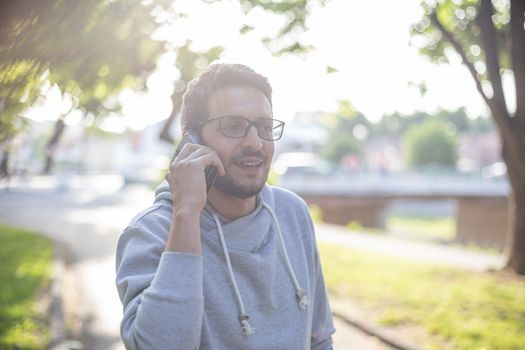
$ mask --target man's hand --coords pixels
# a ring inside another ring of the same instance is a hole
[[[201,145],[188,143],[183,147],[181,151],[173,161],[166,176],[172,194],[173,208],[173,218],[167,243],[166,250],[191,253],[200,254],[201,250],[200,243],[200,230],[199,226],[200,214],[207,201],[207,193],[205,175],[205,169],[209,166],[216,167],[218,176],[224,176],[225,172],[223,164],[215,151],[210,148]]]
[[[166,176],[168,182],[173,196],[173,205],[174,209],[194,210],[200,212],[206,204],[207,199],[207,195],[205,179],[205,169],[209,166],[215,167],[219,176],[223,176],[225,172],[222,162],[215,151],[208,147],[196,144],[188,143],[182,149],[178,156],[174,159]]]

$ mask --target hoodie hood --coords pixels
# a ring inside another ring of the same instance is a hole
[[[155,196],[154,205],[163,204],[169,203],[171,205],[172,201],[172,197],[168,182],[164,179],[160,184],[155,190]]]
[[[264,202],[272,208],[274,205],[274,198],[268,185],[265,185],[262,191],[256,195],[256,209],[247,215],[233,220],[228,220],[223,217],[208,204],[205,207],[200,216],[200,221],[201,233],[217,243],[220,244],[217,225],[213,216],[217,216],[221,224],[225,239],[229,248],[252,252],[257,252],[266,242],[271,231],[272,223],[272,217],[268,211],[262,207]],[[172,196],[167,181],[163,181],[157,188],[155,192],[155,204],[172,204]]]

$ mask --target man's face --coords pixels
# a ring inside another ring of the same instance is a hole
[[[274,142],[261,139],[258,135],[255,127],[251,126],[246,136],[241,138],[230,138],[221,134],[219,121],[213,121],[204,125],[201,131],[203,141],[217,152],[224,166],[226,172],[225,176],[216,178],[213,186],[222,192],[239,198],[249,198],[260,192],[266,182],[274,151]],[[221,88],[213,93],[208,100],[208,120],[224,116],[239,116],[254,121],[266,118],[272,119],[272,112],[270,102],[262,92],[255,88],[243,85],[232,85]]]

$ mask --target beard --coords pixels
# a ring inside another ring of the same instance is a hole
[[[226,194],[243,199],[252,197],[258,194],[263,188],[266,182],[270,168],[266,159],[264,156],[264,161],[261,167],[263,167],[263,176],[259,179],[253,179],[243,184],[226,166],[226,173],[223,177],[217,176],[213,184],[217,189]]]
[[[244,185],[232,177],[225,175],[225,176],[217,178],[214,183],[214,186],[222,192],[229,195],[236,197],[245,199],[252,197],[256,195],[261,191],[265,184],[265,180],[259,182],[254,184]]]

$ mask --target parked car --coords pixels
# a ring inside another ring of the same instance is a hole
[[[273,166],[275,172],[282,177],[293,177],[297,176],[302,177],[309,176],[307,177],[316,176],[328,176],[332,171],[332,167],[329,162],[319,157],[317,154],[309,152],[290,152],[288,153],[284,153],[278,156]]]

